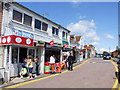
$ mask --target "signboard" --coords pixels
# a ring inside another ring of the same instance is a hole
[[[8,36],[0,37],[0,45],[8,45],[13,44],[20,45],[33,46],[33,39],[19,36],[14,35],[10,35]]]
[[[15,35],[28,38],[32,38],[33,40],[34,36],[34,35],[30,33],[23,31],[18,30],[14,30],[13,33],[13,35]]]
[[[45,42],[43,41],[37,41],[36,44],[36,46],[45,46]]]
[[[50,41],[50,46],[54,46],[54,41],[52,41],[54,40]]]

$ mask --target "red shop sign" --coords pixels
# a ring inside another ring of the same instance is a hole
[[[64,44],[64,48],[68,48],[68,44]]]
[[[23,37],[14,35],[10,35],[8,36],[0,37],[0,45],[10,45],[11,44],[20,45],[33,46],[33,44],[34,40],[30,38]]]
[[[52,41],[54,40],[50,41],[50,46],[54,46],[54,41]]]

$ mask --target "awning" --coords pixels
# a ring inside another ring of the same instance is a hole
[[[30,46],[34,46],[33,42],[34,44],[34,40],[30,38],[23,37],[15,35],[10,35],[6,36],[0,37],[0,45],[21,45]]]

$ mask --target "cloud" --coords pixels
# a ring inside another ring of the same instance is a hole
[[[106,38],[110,39],[114,39],[114,36],[109,34],[105,34]]]
[[[94,20],[88,21],[90,20],[81,20],[79,21],[74,23],[70,23],[67,27],[68,29],[72,31],[72,34],[79,35],[81,35],[84,39],[85,41],[93,43],[91,42],[94,42],[100,40],[100,39],[97,34],[96,31],[96,26]]]
[[[99,48],[101,49],[97,49],[98,54],[99,53],[103,53],[104,51],[109,52],[109,49],[103,48]],[[110,49],[110,52],[112,52],[116,50],[117,49]]]
[[[92,45],[96,46],[100,44],[98,42],[94,42],[93,41]]]

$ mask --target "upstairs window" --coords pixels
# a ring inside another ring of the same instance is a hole
[[[40,21],[36,19],[35,20],[35,28],[40,29],[41,29],[41,21]]]
[[[65,32],[63,30],[62,35],[63,39],[65,36]]]
[[[15,10],[13,10],[13,20],[17,21],[22,23],[22,13],[19,12]]]
[[[59,30],[57,28],[53,27],[52,28],[52,34],[57,35],[58,37],[59,33]]]
[[[43,22],[42,23],[42,29],[43,31],[47,31],[48,27],[48,24],[47,24]]]
[[[66,32],[66,38],[67,40],[68,35]]]
[[[52,27],[52,34],[55,34],[55,29],[56,28]]]
[[[30,26],[32,25],[32,17],[25,14],[24,15],[24,24]]]

